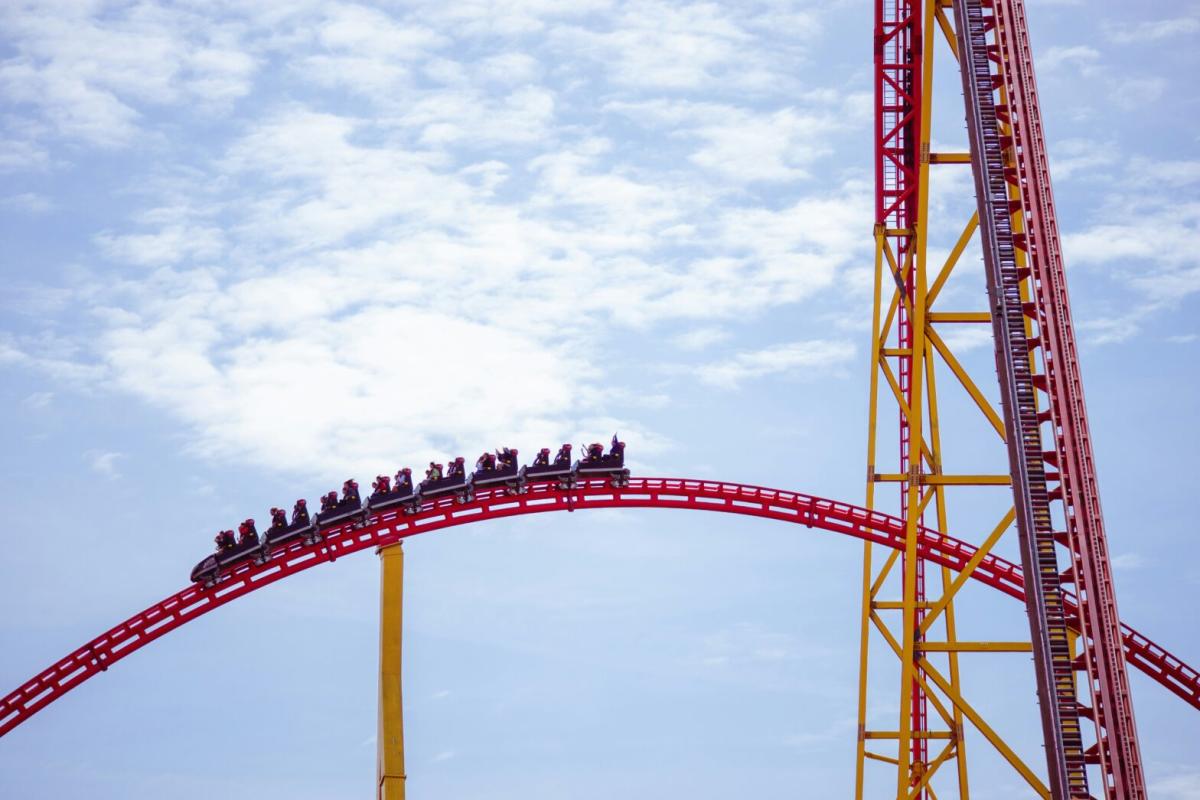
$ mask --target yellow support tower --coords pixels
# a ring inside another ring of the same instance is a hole
[[[377,800],[403,800],[405,796],[405,780],[402,691],[401,680],[403,609],[403,577],[404,555],[400,543],[378,550],[381,565],[380,620],[380,654],[377,753]]]
[[[966,220],[946,220],[930,210],[930,170],[972,169],[970,153],[932,151],[932,142],[957,136],[957,131],[935,134],[932,115],[935,48],[956,71],[959,51],[951,18],[952,0],[876,0],[877,216],[874,232],[874,274],[867,443],[866,506],[902,516],[906,526],[905,548],[878,559],[879,547],[865,544],[862,573],[855,793],[856,798],[894,796],[900,800],[970,799],[965,734],[968,726],[1007,761],[1028,786],[1028,797],[1048,797],[1042,781],[966,698],[959,678],[965,663],[985,653],[1026,653],[1029,642],[960,641],[955,618],[955,596],[978,564],[1013,525],[1014,511],[1003,512],[993,528],[953,532],[980,548],[961,574],[945,568],[924,570],[919,563],[917,541],[921,526],[950,534],[949,500],[985,486],[1011,493],[1008,474],[977,474],[975,452],[944,451],[938,400],[948,384],[980,412],[979,423],[995,432],[997,465],[1003,457],[1005,429],[1002,417],[980,388],[992,374],[974,378],[952,350],[942,326],[985,325],[990,329],[990,312],[938,305],[944,287],[961,261],[979,226],[977,213]],[[870,694],[897,713],[886,725],[872,724]],[[875,665],[883,666],[888,686],[873,686],[868,674]],[[932,259],[933,242],[955,242],[946,256]],[[869,764],[876,765],[877,778],[868,789]],[[887,434],[899,422],[899,444]],[[876,656],[880,644],[886,665]]]

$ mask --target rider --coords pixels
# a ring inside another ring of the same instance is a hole
[[[564,443],[558,452],[555,458],[555,465],[569,465],[571,461],[571,453],[572,447],[570,444]]]
[[[302,523],[306,525],[309,521],[309,514],[307,510],[305,499],[298,499],[294,505],[292,516],[292,524]]]
[[[398,492],[402,490],[406,492],[411,491],[412,486],[411,475],[411,469],[406,467],[401,469],[396,473],[394,481],[395,489]]]
[[[286,512],[282,509],[273,507],[270,511],[272,520],[271,525],[271,529],[279,529],[287,527],[287,517]]]
[[[517,450],[504,447],[497,455],[502,469],[508,470],[512,468],[516,462]]]
[[[391,482],[389,477],[385,475],[379,475],[372,484],[373,492],[377,495],[389,494],[391,490]]]
[[[254,519],[248,519],[239,525],[238,531],[239,535],[238,543],[242,545],[251,542],[257,543],[258,539],[258,534],[255,525]]]
[[[435,462],[431,461],[429,467],[426,471],[426,480],[431,481],[441,480],[443,477],[443,465]]]
[[[338,504],[337,491],[332,491],[321,497],[321,511],[324,512],[335,508]]]
[[[217,551],[228,550],[233,548],[236,544],[233,531],[231,530],[223,530],[218,533],[214,540],[217,546]]]
[[[610,456],[622,456],[625,448],[625,443],[619,440],[617,434],[612,437]]]
[[[596,461],[602,459],[604,449],[602,443],[593,443],[585,447],[586,456],[585,461]]]
[[[342,500],[343,503],[352,502],[360,502],[359,488],[357,482],[353,479],[349,479],[344,482]]]
[[[479,472],[486,471],[488,472],[496,470],[496,457],[491,453],[485,452],[477,459],[476,466],[476,471]]]
[[[465,473],[465,459],[461,456],[454,459],[450,464],[448,477],[462,477]]]
[[[542,448],[535,457],[532,466],[535,467],[549,466],[550,452],[550,448]]]

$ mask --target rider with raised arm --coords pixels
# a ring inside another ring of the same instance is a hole
[[[617,434],[614,433],[611,444],[610,456],[623,456],[625,447],[625,443],[619,440]]]
[[[550,448],[542,448],[535,457],[531,466],[536,467],[540,467],[549,466],[550,452]]]

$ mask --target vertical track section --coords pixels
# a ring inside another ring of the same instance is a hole
[[[910,410],[913,406],[913,310],[916,299],[916,230],[919,214],[921,125],[923,102],[923,0],[876,0],[874,42],[876,223],[895,256],[895,280],[903,298],[896,310],[896,380]],[[903,772],[928,760],[927,741],[921,734],[928,728],[927,699],[915,676],[910,685],[909,728],[918,734],[909,739],[908,763],[899,767]],[[904,411],[898,408],[898,460],[900,471],[907,472],[911,454],[910,422]],[[918,560],[913,566],[915,570],[915,601],[919,609],[925,603],[924,563]],[[898,485],[901,516],[918,512],[908,508],[909,483],[903,482]],[[860,762],[855,794],[863,795]],[[918,631],[923,611],[911,621]],[[920,788],[912,800],[924,800],[925,792]],[[902,574],[907,574],[907,556],[902,556]],[[868,475],[874,473],[874,464],[869,464]]]
[[[1089,797],[1086,766],[1062,588],[1059,575],[1034,380],[1030,366],[1030,343],[1025,331],[1025,314],[1005,170],[1005,145],[1000,132],[987,39],[990,21],[983,13],[983,0],[959,0],[955,5],[961,70],[979,211],[980,228],[993,327],[1023,570],[1029,578],[1026,595],[1051,794],[1057,800]]]
[[[994,63],[1003,66],[998,77],[1006,89],[1007,107],[999,110],[1010,122],[1013,170],[1008,175],[1020,195],[1020,208],[1027,237],[1016,243],[1030,254],[1034,309],[1039,335],[1031,351],[1042,358],[1047,412],[1040,421],[1048,426],[1053,448],[1045,454],[1058,468],[1052,500],[1060,501],[1064,528],[1058,540],[1070,550],[1071,565],[1064,578],[1074,583],[1081,602],[1082,656],[1077,666],[1087,674],[1090,706],[1084,706],[1080,713],[1094,721],[1096,741],[1087,751],[1088,763],[1100,766],[1106,796],[1112,800],[1142,800],[1147,796],[1127,671],[1120,649],[1120,625],[1070,307],[1053,197],[1027,23],[1023,0],[995,0],[996,45]]]

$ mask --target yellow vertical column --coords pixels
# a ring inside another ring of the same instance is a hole
[[[379,674],[377,800],[402,800],[405,796],[405,779],[401,671],[403,611],[403,573],[404,557],[401,543],[378,550],[381,565],[380,620],[380,663]]]
[[[915,292],[912,320],[912,365],[910,375],[911,398],[907,423],[909,447],[907,470],[906,535],[903,570],[900,719],[898,749],[897,798],[907,798],[914,776],[910,762],[912,733],[911,708],[913,685],[918,673],[915,632],[916,622],[916,564],[919,557],[917,545],[921,514],[921,485],[924,438],[924,366],[927,289],[926,251],[929,234],[929,171],[930,135],[933,80],[933,41],[928,38],[934,28],[937,3],[933,0],[924,3],[924,21],[922,29],[926,37],[921,54],[923,65],[921,99],[920,151],[917,218],[915,226],[915,255],[912,266]]]

